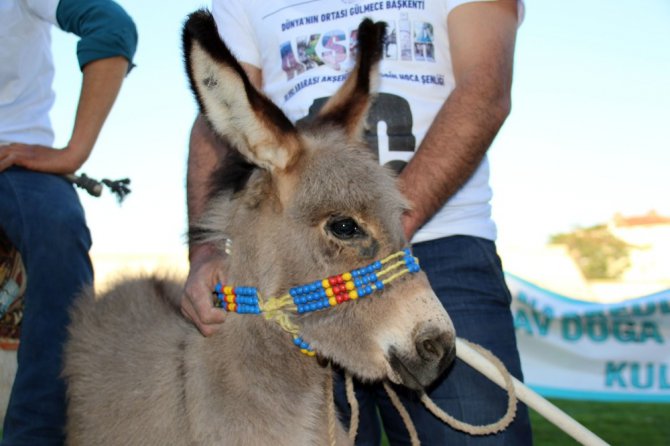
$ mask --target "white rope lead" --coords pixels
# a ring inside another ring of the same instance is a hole
[[[484,435],[498,432],[507,427],[514,417],[517,398],[526,404],[584,446],[610,446],[606,442],[548,401],[509,374],[499,359],[482,347],[460,338],[456,338],[456,351],[459,358],[508,392],[509,396],[507,413],[497,422],[484,426],[474,426],[455,419],[442,411],[424,393],[420,399],[432,413],[453,428],[475,435]],[[399,412],[408,431],[412,446],[418,446],[420,442],[415,428],[406,410],[389,384],[384,382],[384,386],[393,404]],[[348,437],[353,440],[356,436],[358,425],[358,408],[353,389],[351,376],[346,372],[347,398],[352,408],[351,426]]]
[[[518,398],[545,418],[551,422],[584,446],[610,446],[606,442],[554,405],[532,390],[517,379],[512,377],[515,392]],[[471,347],[470,343],[460,338],[456,338],[456,351],[459,358],[500,386],[504,388],[504,378],[494,366],[485,358]]]

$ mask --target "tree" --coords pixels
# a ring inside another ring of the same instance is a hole
[[[565,245],[569,253],[580,269],[586,279],[619,279],[630,265],[629,253],[633,246],[615,237],[604,224],[586,228],[578,228],[571,232],[550,235],[550,244]]]

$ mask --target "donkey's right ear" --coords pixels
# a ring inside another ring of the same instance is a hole
[[[343,128],[351,138],[362,138],[366,116],[379,81],[379,66],[383,53],[382,49],[387,25],[383,22],[374,22],[369,19],[365,19],[360,23],[357,33],[358,46],[356,64],[345,82],[338,90],[322,107],[314,122],[317,126],[330,122]]]
[[[257,91],[249,80],[241,66],[220,38],[213,17],[209,11],[200,10],[191,14],[185,24],[183,32],[183,45],[185,61],[189,80],[202,112],[215,130],[223,136],[251,162],[271,171],[282,171],[291,167],[298,158],[302,149],[296,129],[280,109],[265,96]]]

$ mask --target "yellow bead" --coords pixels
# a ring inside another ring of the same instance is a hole
[[[343,280],[347,281],[351,280],[352,276],[351,273],[347,272],[343,274],[342,275]]]
[[[223,293],[229,295],[229,294],[233,294],[233,287],[229,286],[225,286],[223,289]]]
[[[325,292],[328,297],[332,297],[334,294],[333,290],[331,289],[333,288],[327,288],[325,291]]]
[[[348,293],[350,298],[356,300],[359,296],[356,290],[353,290]]]
[[[307,351],[307,355],[311,357],[315,356],[316,353],[313,351]]]
[[[353,282],[349,281],[345,283],[345,288],[350,291],[355,289],[355,284]]]
[[[226,302],[231,303],[235,302],[235,296],[233,295],[225,295],[227,296],[225,298]]]
[[[329,304],[332,306],[336,306],[337,305],[337,301],[335,297],[331,297],[329,300]]]
[[[323,279],[321,283],[323,288],[325,289],[330,288],[330,284],[328,280],[329,279]]]
[[[228,311],[234,312],[236,311],[236,307],[237,307],[235,303],[232,303],[228,304]]]

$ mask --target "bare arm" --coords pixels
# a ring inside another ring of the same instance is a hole
[[[181,303],[182,313],[195,324],[204,336],[209,336],[217,331],[225,316],[223,312],[213,307],[211,294],[217,282],[224,281],[225,255],[211,244],[189,244],[190,269]],[[187,178],[187,202],[189,223],[197,221],[205,211],[211,174],[229,149],[225,142],[215,137],[202,115],[198,115],[194,123],[190,136]],[[259,89],[261,85],[261,71],[256,67],[243,63],[242,65],[253,84]]]
[[[479,2],[464,4],[454,9],[448,17],[449,41],[456,84],[455,88],[443,105],[417,151],[399,177],[401,189],[412,205],[412,209],[402,217],[408,241],[420,227],[432,217],[444,204],[473,174],[509,113],[511,106],[510,94],[512,77],[513,57],[517,25],[516,0],[502,0],[495,2]]]
[[[60,174],[73,173],[82,166],[89,156],[105,121],[108,116],[117,97],[128,69],[128,60],[120,56],[95,60],[84,67],[81,91],[72,135],[67,146],[61,150],[38,145],[20,144],[11,144],[0,149],[0,171],[14,165],[37,171]]]

